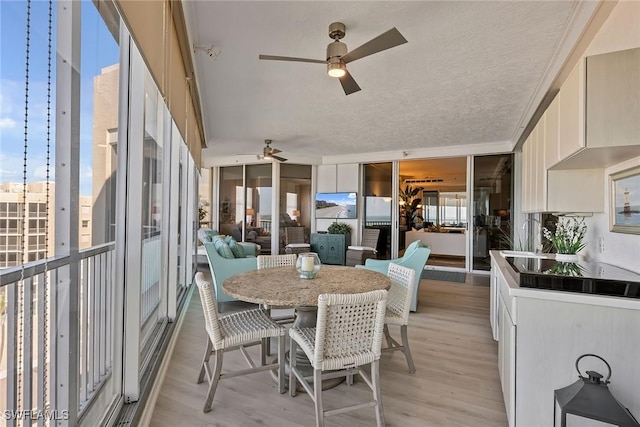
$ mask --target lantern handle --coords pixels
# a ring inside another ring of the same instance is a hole
[[[575,365],[580,377],[581,378],[585,378],[587,377],[583,377],[580,371],[579,367],[579,363],[582,358],[589,356],[597,358],[601,360],[606,366],[609,372],[605,380],[604,379],[604,384],[608,384],[611,376],[612,371],[610,366],[606,360],[599,356],[594,354],[583,354],[576,360],[576,364]]]

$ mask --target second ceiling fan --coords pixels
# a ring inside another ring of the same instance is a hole
[[[257,158],[261,160],[264,159],[274,159],[280,162],[286,162],[288,159],[275,155],[276,154],[281,152],[281,150],[271,147],[272,140],[268,139],[265,139],[265,143],[266,145],[263,149],[263,155],[257,155]]]
[[[344,24],[340,22],[335,22],[329,25],[329,37],[335,40],[327,45],[326,60],[280,56],[266,55],[259,54],[259,59],[264,60],[271,60],[318,63],[326,64],[329,76],[338,78],[346,95],[362,90],[346,68],[346,64],[356,60],[391,48],[408,42],[395,27],[367,42],[352,51],[348,51],[346,44],[339,41],[345,36],[346,28]]]

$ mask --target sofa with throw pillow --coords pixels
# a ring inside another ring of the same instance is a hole
[[[257,269],[257,245],[252,243],[238,242],[230,236],[217,235],[212,237],[212,241],[204,243],[216,295],[216,299],[219,305],[218,309],[221,311],[221,303],[232,301],[236,301],[236,299],[225,294],[222,288],[223,282],[229,277],[240,273]]]

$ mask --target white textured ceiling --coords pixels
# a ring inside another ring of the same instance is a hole
[[[287,2],[209,1],[185,1],[185,13],[191,43],[200,46],[213,46],[221,52],[214,61],[201,49],[194,52],[197,82],[201,98],[208,149],[203,150],[204,165],[224,163],[236,158],[242,161],[255,160],[255,154],[262,152],[263,140],[269,138],[290,160],[347,155],[367,157],[370,153],[404,150],[408,153],[428,153],[429,149],[457,146],[514,144],[570,51],[587,19],[575,11],[595,7],[595,2],[553,1],[375,1],[336,2],[314,1]],[[409,43],[350,63],[348,69],[361,87],[362,91],[345,96],[338,81],[326,75],[326,66],[321,64],[257,60],[259,54],[264,54],[325,59],[328,25],[336,20],[345,23],[347,30],[344,40],[350,51],[395,25]]]

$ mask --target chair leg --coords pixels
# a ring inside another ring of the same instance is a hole
[[[223,356],[224,350],[217,350],[215,353],[214,370],[209,386],[207,397],[203,408],[203,412],[210,412],[213,400],[220,378],[222,368]]]
[[[412,375],[416,371],[412,357],[409,345],[407,333],[407,325],[401,325],[401,335],[403,348],[403,352],[407,360],[409,371]]]
[[[393,342],[390,335],[389,329],[387,324],[385,324],[383,330],[383,331],[387,345],[387,348],[392,348],[393,346]]]
[[[197,381],[198,384],[202,383],[204,379],[212,350],[212,343],[207,333],[207,344],[201,367],[201,368]]]
[[[267,356],[271,356],[271,339],[272,338],[268,337],[266,343],[266,354]],[[271,317],[271,311],[270,307],[266,304],[264,304],[263,307],[266,311],[268,317]]]
[[[286,391],[285,376],[285,336],[280,336],[278,339],[278,380],[279,390],[280,394],[284,394]]]
[[[291,397],[296,397],[296,389],[297,385],[296,378],[294,371],[296,367],[296,350],[297,344],[294,339],[290,339],[290,361],[289,384],[289,393]]]
[[[316,414],[316,427],[324,427],[324,416],[322,396],[322,371],[319,369],[314,369],[314,398]]]
[[[377,427],[382,427],[385,425],[383,409],[382,402],[382,398],[380,386],[379,369],[379,360],[375,360],[371,365],[371,375],[373,388],[374,398],[376,402],[376,421]]]
[[[268,338],[263,338],[262,340],[261,338],[260,348],[261,366],[267,365],[266,364],[266,360],[267,348],[269,343]]]

